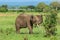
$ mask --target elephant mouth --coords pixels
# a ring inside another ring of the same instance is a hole
[[[41,25],[37,24],[34,24],[34,27],[39,27]]]
[[[39,27],[39,24],[37,24],[37,27]]]

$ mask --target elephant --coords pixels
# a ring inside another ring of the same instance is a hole
[[[20,29],[23,28],[27,28],[27,26],[29,30],[29,34],[30,34],[34,33],[32,32],[33,28],[33,24],[37,25],[38,23],[38,25],[42,23],[43,22],[43,18],[42,15],[31,15],[25,14],[22,14],[18,15],[15,22],[16,32],[16,33],[20,33]]]

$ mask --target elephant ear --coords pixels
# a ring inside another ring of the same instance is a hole
[[[43,21],[43,15],[37,15],[38,18],[41,24]]]
[[[33,15],[31,15],[30,20],[32,23],[33,19]]]
[[[41,18],[43,16],[41,15],[35,15],[39,18]]]
[[[35,23],[36,20],[34,15],[31,15],[30,21],[33,23]]]

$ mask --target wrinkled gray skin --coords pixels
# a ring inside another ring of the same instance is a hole
[[[33,24],[38,25],[42,23],[43,21],[42,15],[33,15],[23,14],[19,14],[21,15],[17,15],[19,16],[17,17],[15,22],[16,30],[17,33],[20,33],[20,29],[23,28],[24,28],[28,27],[29,31],[30,34],[34,32],[32,32],[33,28]]]

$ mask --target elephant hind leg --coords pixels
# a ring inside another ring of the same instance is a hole
[[[16,33],[20,33],[20,25],[16,25]]]

